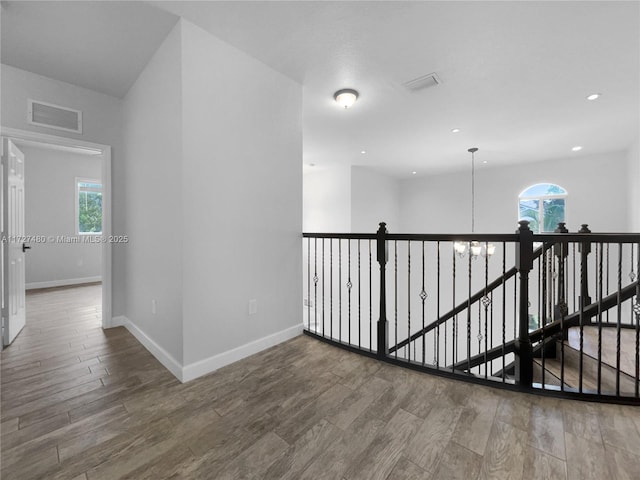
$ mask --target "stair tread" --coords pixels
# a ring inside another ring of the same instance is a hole
[[[636,331],[631,329],[621,329],[620,350],[620,371],[635,379],[636,373],[635,349],[636,347]],[[602,328],[602,363],[614,368],[617,366],[616,354],[617,340],[617,333],[615,328],[610,327]],[[585,326],[583,329],[583,353],[595,359],[598,359],[598,327],[592,326]],[[568,330],[568,338],[564,344],[580,352],[580,327],[573,327]]]
[[[580,382],[579,369],[573,367],[569,365],[565,365],[564,370],[564,382],[566,386],[574,388],[579,388]],[[562,379],[562,368],[561,361],[557,359],[551,359],[545,358],[544,365],[545,370],[546,370],[559,379]],[[591,377],[583,372],[582,383],[582,388],[588,390],[597,390],[597,382],[590,378]],[[542,359],[534,359],[538,364],[542,366]]]
[[[570,362],[566,362],[564,368],[564,385],[567,387],[578,389],[580,384],[579,366],[574,365]],[[590,371],[587,364],[583,367],[582,386],[583,390],[597,391],[597,375]],[[554,377],[561,378],[561,360],[553,358],[545,358],[544,367],[547,373],[553,375]],[[620,375],[620,393],[624,395],[635,395],[635,385],[634,381],[625,375]],[[605,372],[603,367],[603,372],[601,388],[602,393],[615,394],[615,380],[610,376],[605,376]],[[552,385],[558,385],[561,383],[549,379],[545,377],[545,384]],[[542,368],[542,359],[537,358],[533,360]]]

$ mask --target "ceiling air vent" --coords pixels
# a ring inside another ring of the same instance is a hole
[[[77,133],[82,133],[82,112],[80,111],[44,102],[28,99],[28,123],[33,125],[72,132]]]
[[[417,91],[436,86],[442,83],[440,79],[436,73],[431,73],[426,75],[425,75],[409,81],[403,84],[408,90],[413,91]]]

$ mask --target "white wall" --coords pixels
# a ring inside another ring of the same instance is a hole
[[[343,233],[351,231],[351,170],[350,166],[328,165],[304,166],[303,183],[303,232],[322,232]]]
[[[181,166],[182,154],[181,35],[181,27],[179,22],[170,33],[124,99],[124,157],[122,182],[127,201],[125,231],[130,237],[125,249],[126,275],[123,282],[126,293],[125,315],[134,326],[173,358],[174,363],[181,364],[183,357],[182,308],[182,243],[183,239]],[[156,313],[152,314],[152,300],[157,301]]]
[[[29,72],[10,66],[2,64],[1,69],[2,91],[2,126],[9,127],[110,145],[119,145],[121,138],[121,126],[119,121],[121,113],[121,100],[117,98]],[[28,98],[52,103],[83,111],[83,130],[81,134],[32,125],[27,122],[27,102]]]
[[[389,232],[399,232],[399,221],[400,212],[399,197],[399,181],[393,178],[366,167],[358,166],[351,166],[351,231],[358,233],[374,233],[378,228],[379,223],[385,221]]]
[[[63,236],[76,237],[75,179],[79,177],[101,180],[101,160],[93,156],[55,150],[22,146],[21,149],[25,155],[25,217],[26,235],[51,237]],[[31,288],[78,283],[82,281],[95,281],[101,274],[101,244],[97,243],[76,244],[47,241],[46,243],[30,243],[31,247],[26,256],[26,278],[27,288]]]
[[[399,180],[380,173],[368,167],[358,166],[318,165],[313,167],[305,165],[303,176],[303,232],[326,232],[343,233],[347,232],[372,233],[377,230],[379,222],[386,221],[389,231],[399,231]]]
[[[301,330],[301,266],[302,173],[301,86],[187,21],[183,21],[183,174],[182,183],[184,203],[182,219],[184,275],[184,363],[187,368],[195,362],[204,361],[204,367],[195,367],[199,374],[224,362],[219,356],[234,360],[230,350],[267,337]],[[248,315],[249,299],[257,300],[257,314]]]
[[[182,19],[167,37],[128,94],[124,102],[125,191],[128,205],[126,227],[131,239],[126,250],[126,325],[180,378],[189,380],[301,332],[301,163],[301,86]],[[248,300],[256,300],[257,312],[249,316]],[[153,299],[158,307],[155,314],[150,311]]]
[[[629,170],[628,181],[629,203],[629,227],[631,232],[640,232],[640,141],[636,141],[634,145],[631,146],[627,154],[628,156],[628,166]]]
[[[112,225],[114,234],[125,234],[124,219],[126,204],[123,190],[122,123],[122,103],[120,99],[35,74],[2,64],[0,68],[1,94],[1,126],[82,140],[112,146]],[[30,125],[27,121],[27,102],[29,98],[77,109],[83,111],[83,133],[79,134]],[[125,293],[124,284],[124,246],[115,244],[112,248],[113,255],[112,262],[113,290],[113,316],[123,314]]]
[[[476,233],[510,233],[516,231],[518,218],[517,205],[518,195],[527,187],[533,184],[546,182],[558,184],[568,191],[567,208],[567,225],[570,231],[577,231],[582,223],[587,223],[593,232],[613,232],[628,231],[628,199],[627,160],[625,152],[613,153],[499,167],[476,168]],[[470,232],[470,172],[458,172],[449,174],[417,178],[403,181],[401,185],[401,227],[403,232],[426,233],[457,233]]]

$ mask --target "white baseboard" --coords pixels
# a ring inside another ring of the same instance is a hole
[[[125,326],[128,321],[127,317],[123,316],[114,316],[116,317],[112,317],[111,321],[108,327],[105,328],[112,328],[116,327]]]
[[[65,286],[80,284],[100,282],[102,281],[102,276],[95,276],[93,277],[88,277],[69,279],[57,280],[41,282],[32,282],[25,285],[26,290],[46,288]]]
[[[207,374],[227,365],[271,347],[302,334],[303,326],[300,324],[275,333],[227,351],[199,361],[190,364],[182,368],[182,381],[186,382]]]
[[[153,340],[137,326],[130,321],[127,317],[123,316],[112,317],[111,323],[111,327],[124,326],[150,353],[166,368],[179,380],[183,383],[183,369],[181,364],[164,349]]]
[[[186,382],[215,371],[220,368],[300,335],[303,329],[302,324],[291,327],[227,351],[193,363],[184,367],[145,333],[125,316],[116,316],[111,319],[111,327],[123,326],[164,366],[177,378],[182,382]]]

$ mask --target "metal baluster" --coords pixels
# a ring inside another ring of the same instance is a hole
[[[422,302],[422,330],[424,330],[425,324],[425,302],[426,298],[425,283],[425,243],[426,242],[422,241],[422,277],[422,289],[420,295]],[[425,355],[426,335],[422,334],[422,365],[426,364],[425,363]]]
[[[410,249],[411,241],[407,241],[407,271],[408,269],[407,278],[407,299],[408,303],[407,308],[407,318],[408,322],[407,333],[407,338],[411,337],[411,277],[411,251]],[[411,341],[407,345],[408,350],[407,361],[411,360]],[[414,356],[415,354],[415,347],[414,349]]]
[[[583,289],[586,279],[586,259],[587,259],[585,251],[588,248],[584,242],[580,244],[581,255],[580,262],[580,286],[579,307],[579,332],[580,336],[579,343],[580,348],[579,369],[579,385],[578,389],[581,394],[583,391],[583,379],[584,357],[584,309],[586,305],[586,300]]]
[[[576,308],[576,246],[575,242],[571,245],[573,245],[573,309],[574,313],[577,309]]]
[[[330,336],[332,339],[334,338],[333,333],[333,239],[330,239],[330,279]]]
[[[537,281],[538,295],[537,307],[538,311],[538,328],[541,328],[543,316],[542,311],[544,305],[542,299],[544,288],[542,284],[543,278],[543,274],[542,269],[545,264],[546,254],[543,246],[543,253],[537,260],[537,265],[538,277]]]
[[[339,263],[338,267],[339,273],[338,284],[339,318],[339,339],[342,343],[342,274],[341,276],[342,270],[342,264],[341,247],[342,239],[338,239],[339,243],[338,244],[338,263]]]
[[[557,258],[557,245],[545,252],[546,256],[543,271],[543,304],[544,315],[543,326],[545,322],[549,323],[556,320],[559,315],[555,314],[557,310],[555,300],[554,302],[553,288],[550,281],[552,277],[554,269],[555,258]],[[567,276],[566,272],[562,271],[560,272],[565,280]],[[562,300],[558,294],[557,302],[561,302]],[[565,299],[567,294],[565,289],[564,294]]]
[[[553,283],[553,278],[556,272],[556,265],[554,259],[553,250],[549,255],[547,274],[547,285],[551,284],[551,288],[547,292],[548,300],[547,300],[549,311],[549,316],[552,320],[556,320],[555,307],[560,300],[560,299],[556,297],[556,287]],[[563,284],[563,289],[564,301],[567,302],[567,291],[568,283]],[[566,272],[563,271],[563,279],[567,278]]]
[[[549,260],[551,256],[551,263],[554,256],[548,254],[552,252],[552,250],[545,251],[543,244],[542,262],[539,262],[539,276],[540,280],[539,293],[539,298],[542,309],[539,308],[539,315],[543,315],[539,320],[539,327],[541,323],[544,328],[546,322],[547,302],[547,270],[549,267],[550,262]],[[542,333],[541,348],[541,362],[542,366],[541,373],[541,381],[542,389],[546,389],[545,354],[546,340],[543,329]]]
[[[397,346],[398,342],[398,273],[397,250],[397,240],[394,240],[394,336],[394,342]],[[398,354],[398,348],[395,351],[395,357],[397,360]]]
[[[513,327],[514,339],[517,339],[517,333],[516,329],[517,325],[517,299],[518,295],[517,290],[518,282],[514,280],[513,285],[514,283],[513,296],[514,301],[513,304]]]
[[[598,347],[597,358],[598,362],[597,379],[597,390],[598,394],[601,394],[602,366],[602,305],[603,295],[602,291],[603,271],[603,244],[599,242],[596,246],[596,256],[598,263],[598,280],[596,283],[597,287],[598,305]]]
[[[505,279],[506,271],[506,242],[502,242],[502,253],[503,251],[502,260],[502,382],[505,383],[506,381],[506,354],[505,350],[506,338],[506,277]],[[514,318],[514,324],[515,322],[515,316]]]
[[[471,304],[472,288],[471,284],[472,270],[472,256],[469,250],[468,265],[468,290],[467,313],[467,371],[471,374],[470,356],[471,358]]]
[[[309,236],[307,239],[307,258],[308,262],[307,269],[307,309],[308,321],[307,330],[310,331],[311,304],[311,297],[310,292],[311,282],[310,269],[311,271],[310,264],[310,258],[311,254],[310,249],[310,242],[311,238]]]
[[[317,334],[317,328],[318,324],[317,319],[317,285],[318,281],[317,270],[317,238],[314,238],[314,278],[313,276],[314,284],[314,328]],[[324,336],[324,331],[323,334]]]
[[[640,385],[640,277],[640,242],[636,246],[637,250],[636,255],[637,261],[636,272],[638,273],[638,277],[636,277],[636,302],[633,308],[635,315],[636,338],[635,353],[635,396],[636,398],[640,397],[640,393],[639,389]]]
[[[631,255],[630,272],[628,276],[630,280],[632,285],[636,278],[636,274],[634,271],[634,243],[629,243],[630,250]],[[633,327],[634,323],[634,316],[633,305],[634,307],[633,298],[630,301],[630,308],[629,312],[630,316],[629,321],[629,327]]]
[[[477,354],[480,355],[482,351],[482,346],[481,348],[482,341],[481,337],[482,327],[482,322],[481,318],[482,314],[482,307],[481,303],[477,302],[477,310],[478,314],[477,327],[478,332],[476,337],[478,341]],[[477,365],[477,371],[478,375],[482,375],[482,365]],[[472,329],[473,331],[473,324]]]
[[[452,330],[452,353],[453,361],[452,363],[454,366],[457,362],[457,314],[453,317]],[[456,281],[455,283],[456,275],[456,259],[455,248],[452,248],[452,308],[455,308],[456,304]]]
[[[478,329],[478,333],[477,337],[478,341],[478,356],[482,351],[482,305],[479,301],[477,306],[478,316],[478,323],[477,321]],[[481,365],[478,365],[478,374],[481,375],[482,371]],[[486,359],[486,353],[485,355],[485,361]],[[485,368],[486,370],[486,363]]]
[[[488,375],[488,362],[487,358],[488,342],[488,308],[491,304],[490,298],[488,296],[487,285],[488,287],[488,264],[489,256],[487,253],[485,256],[485,293],[484,297],[482,301],[484,305],[485,321],[484,341],[485,341],[484,357],[485,379]],[[488,244],[489,243],[485,242],[485,252],[488,252]]]
[[[371,242],[370,238],[368,242],[369,244],[369,320],[370,324],[369,333],[369,348],[371,352],[373,350],[372,339],[372,332],[373,328],[372,323],[372,268]]]
[[[493,300],[494,294],[493,289],[490,293],[490,320],[489,337],[491,340],[489,344],[489,345],[492,349],[493,343],[493,317],[494,307]],[[490,373],[493,377],[493,372],[494,372],[493,368],[493,363],[494,359],[490,360]]]
[[[568,258],[563,259],[563,264],[564,286],[565,284],[564,291],[564,295],[563,302],[567,305],[565,310],[568,314],[568,308],[569,276],[567,273],[568,262]],[[565,257],[567,257],[569,249],[568,244],[566,244],[563,251],[565,251]]]
[[[321,247],[322,245],[322,266],[321,264],[322,280],[321,292],[322,302],[322,322],[323,338],[325,335],[325,283],[326,279],[325,274],[325,238],[322,238]]]
[[[616,337],[616,396],[620,396],[620,379],[621,357],[621,326],[622,312],[621,308],[622,272],[622,243],[618,243],[618,268],[617,301],[617,314]]]
[[[567,309],[563,308],[560,308],[560,324],[561,340],[560,344],[561,348],[561,362],[560,369],[561,367],[560,380],[561,385],[560,387],[561,391],[565,391],[564,373],[565,357],[564,353],[565,345],[564,341],[565,339],[564,318],[567,313]],[[558,269],[563,272],[566,277],[566,268],[568,261],[565,255],[565,248],[568,252],[568,245],[564,241],[560,245],[560,251],[561,253],[558,262],[563,262],[562,268]],[[574,253],[573,257],[574,269],[573,273],[574,279],[574,295],[573,293],[574,310],[575,312],[575,244],[573,244],[573,249]]]
[[[440,241],[438,241],[436,245],[437,247],[437,282],[436,289],[437,287],[436,310],[436,318],[439,319],[440,317]],[[440,325],[438,322],[436,333],[437,338],[436,357],[436,368],[439,369],[439,364],[440,330]],[[445,325],[444,337],[445,355],[445,365],[446,363],[446,323]]]
[[[563,301],[560,294],[557,294],[558,288],[557,290],[556,280],[557,278],[557,283],[561,283],[564,284],[564,277],[567,277],[565,266],[564,262],[558,261],[558,271],[556,271],[556,266],[552,256],[549,267],[550,290],[549,294],[550,298],[550,303],[552,307]],[[564,297],[566,297],[566,293],[564,292]]]
[[[347,284],[348,298],[348,342],[351,346],[351,290],[352,286],[351,277],[351,239],[348,239],[348,280]]]
[[[605,296],[608,296],[610,292],[609,284],[610,264],[610,245],[608,242],[606,245],[606,262],[605,262],[607,267],[606,270],[606,287]],[[606,318],[608,324],[609,322],[609,313],[610,309],[606,309]]]
[[[361,349],[361,252],[360,239],[358,239],[357,244],[358,266],[358,326],[358,348]]]

